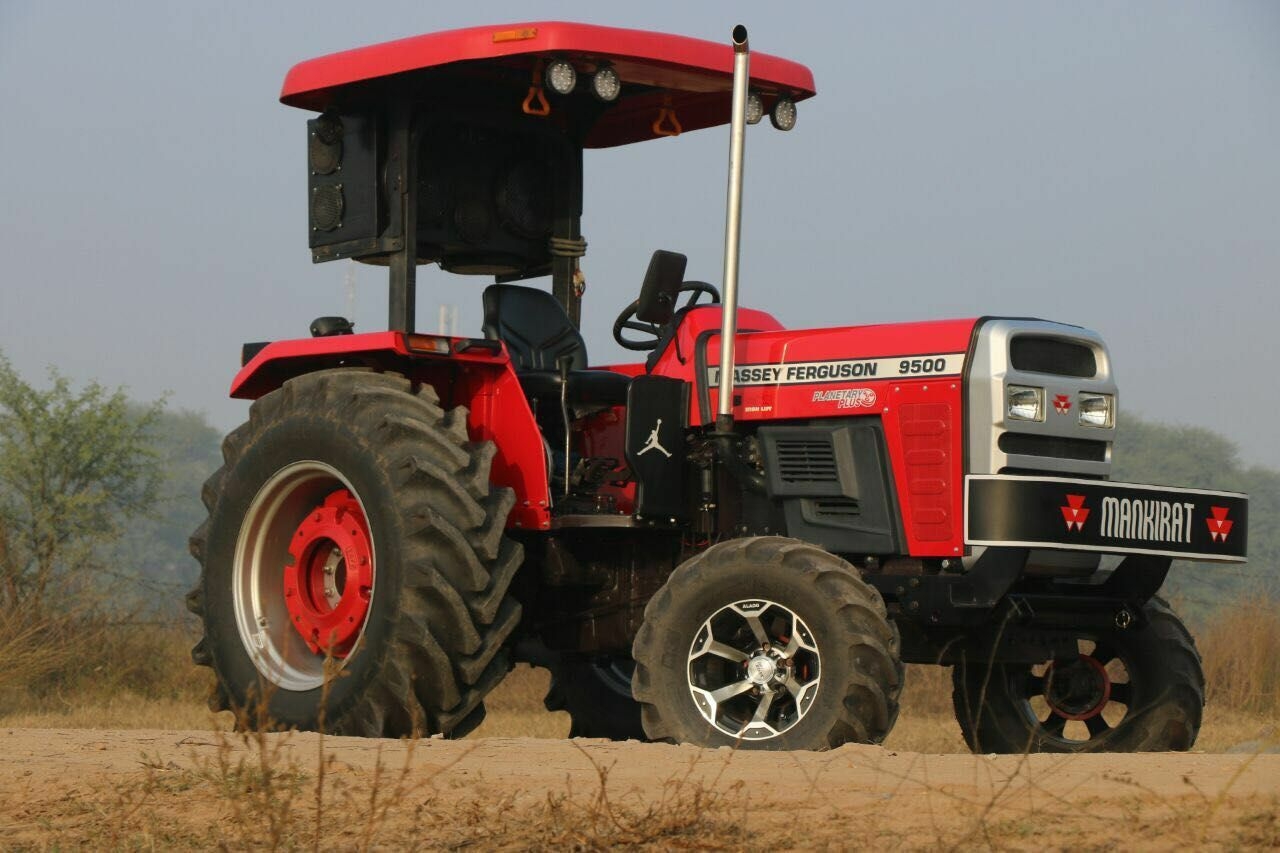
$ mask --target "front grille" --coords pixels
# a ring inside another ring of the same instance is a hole
[[[1072,472],[1067,472],[1056,470],[1005,466],[998,469],[995,473],[1003,475],[1049,477],[1065,477],[1075,479],[1097,480],[1101,481],[1107,479],[1106,475],[1099,474]]]
[[[1056,338],[1027,335],[1019,335],[1010,341],[1010,360],[1016,370],[1046,374],[1085,378],[1094,377],[1097,373],[1097,364],[1092,348],[1084,344]]]
[[[775,448],[778,475],[782,483],[789,484],[838,483],[839,479],[834,449],[828,436],[814,439],[778,439]]]
[[[999,437],[998,442],[999,449],[1006,454],[1043,457],[1093,462],[1105,462],[1107,458],[1107,450],[1108,442],[1103,441],[1022,433],[1006,432]]]

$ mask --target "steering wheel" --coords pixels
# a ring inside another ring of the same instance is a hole
[[[624,308],[615,321],[613,328],[613,338],[623,348],[635,351],[651,351],[656,349],[661,341],[666,324],[650,323],[637,320],[635,316],[639,308],[639,298]],[[710,304],[718,304],[721,300],[720,293],[714,285],[700,281],[684,281],[673,296],[673,302],[678,300],[680,294],[690,294],[682,310],[694,307],[703,294],[710,295]],[[624,337],[623,330],[630,330],[642,333],[648,337],[640,340]]]

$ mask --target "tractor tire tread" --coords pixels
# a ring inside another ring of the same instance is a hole
[[[440,732],[459,736],[458,727],[483,718],[483,699],[509,669],[504,649],[520,618],[520,604],[506,592],[522,560],[522,547],[505,536],[506,517],[515,502],[511,489],[489,486],[488,471],[494,456],[493,444],[469,440],[466,408],[443,409],[434,388],[395,374],[343,369],[302,375],[254,402],[248,420],[223,440],[224,465],[205,482],[202,496],[211,516],[238,463],[281,419],[298,416],[324,419],[350,429],[398,484],[393,505],[404,529],[402,606],[385,616],[393,625],[374,663],[372,681],[338,718],[323,721],[330,732],[370,736],[402,736]],[[190,549],[201,565],[200,581],[187,597],[187,607],[200,616],[207,610],[209,571],[206,564],[210,532],[208,520],[191,536]],[[195,663],[216,667],[217,654],[203,636],[192,652]],[[219,683],[210,703],[231,707],[232,686]]]
[[[678,725],[664,716],[658,704],[665,698],[651,669],[656,666],[678,664],[673,655],[662,656],[660,648],[666,639],[679,633],[668,617],[676,597],[688,596],[696,588],[736,564],[747,561],[762,570],[772,566],[794,575],[796,584],[812,584],[820,587],[850,630],[841,639],[847,642],[850,660],[870,660],[875,677],[868,673],[844,674],[849,691],[842,700],[844,711],[824,737],[826,749],[853,740],[870,743],[881,743],[897,720],[905,669],[897,653],[899,643],[897,627],[888,618],[882,598],[844,560],[816,546],[786,537],[768,536],[731,540],[711,547],[682,564],[646,605],[644,619],[633,646],[636,668],[632,683],[634,698],[640,702],[644,730],[654,741],[672,741],[683,738]]]

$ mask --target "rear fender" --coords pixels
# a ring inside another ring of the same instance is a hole
[[[542,437],[504,348],[489,340],[421,335],[408,336],[398,332],[377,332],[273,342],[258,350],[235,377],[229,396],[254,400],[280,387],[287,380],[313,371],[340,368],[363,368],[381,372],[397,372],[434,387],[445,407],[467,406],[470,439],[494,442],[497,450],[489,475],[493,485],[511,487],[517,498],[507,526],[537,530],[550,528],[550,499],[546,454]]]

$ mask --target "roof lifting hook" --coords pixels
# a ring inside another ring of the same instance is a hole
[[[522,110],[524,114],[542,117],[548,116],[551,111],[550,105],[547,99],[542,85],[543,69],[543,61],[539,60],[533,64],[531,83],[527,94],[522,104]]]
[[[677,117],[674,109],[671,105],[671,99],[669,93],[663,97],[663,104],[659,111],[657,116],[652,125],[652,131],[655,135],[672,137],[680,135],[683,130],[682,126]]]

